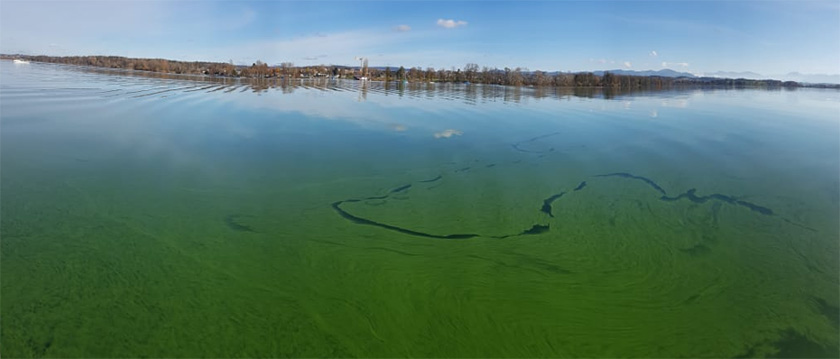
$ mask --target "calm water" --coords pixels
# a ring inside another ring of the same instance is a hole
[[[344,81],[302,82],[294,86],[170,78],[42,64],[16,65],[0,61],[2,248],[2,354],[7,357],[250,357],[262,356],[331,357],[635,357],[838,356],[838,228],[840,224],[840,92],[817,90],[775,91],[679,91],[617,96],[489,86],[411,85],[404,88]]]

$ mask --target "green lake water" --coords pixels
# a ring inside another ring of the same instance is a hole
[[[441,84],[391,85],[332,80],[258,83],[158,76],[33,63],[23,66],[0,60],[0,354],[13,357],[837,357],[840,251],[840,92],[834,90],[684,90],[615,95],[586,91]]]

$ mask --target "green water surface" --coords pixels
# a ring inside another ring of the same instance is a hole
[[[540,89],[431,84],[392,85],[322,80],[295,84],[218,82],[203,78],[169,78],[41,64],[17,65],[2,60],[0,74],[0,354],[13,357],[838,357],[840,170],[840,92],[821,90],[691,90],[609,96]],[[468,239],[440,238],[469,233]]]

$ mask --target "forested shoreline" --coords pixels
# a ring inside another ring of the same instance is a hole
[[[438,82],[473,83],[515,86],[596,87],[622,89],[664,89],[681,86],[703,86],[726,87],[784,88],[807,87],[840,88],[840,85],[824,84],[804,84],[791,81],[739,79],[702,77],[677,77],[625,75],[606,72],[601,75],[590,72],[556,72],[530,71],[522,68],[504,69],[484,67],[471,63],[461,68],[441,69],[412,67],[407,69],[403,67],[395,68],[356,67],[327,65],[307,66],[296,66],[288,61],[272,67],[259,60],[249,66],[235,65],[231,62],[226,63],[212,62],[191,62],[162,59],[134,58],[115,56],[69,56],[65,57],[21,55],[0,55],[0,59],[20,59],[28,61],[144,71],[159,73],[204,75],[208,76],[240,78],[269,78],[294,79],[322,77],[356,79],[361,78],[378,81]]]

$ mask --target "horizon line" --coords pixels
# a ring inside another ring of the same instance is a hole
[[[703,77],[722,78],[713,74],[729,73],[734,74],[750,74],[762,77],[754,79],[774,80],[773,76],[789,76],[793,75],[812,76],[840,77],[840,73],[805,73],[797,71],[791,71],[786,73],[766,75],[750,70],[737,71],[725,70],[719,70],[711,72],[702,72],[682,71],[671,68],[653,69],[638,69],[626,68],[575,70],[542,70],[538,69],[532,70],[525,67],[496,67],[482,66],[477,63],[469,62],[463,66],[454,68],[461,72],[466,65],[474,64],[490,70],[519,69],[523,72],[530,73],[538,71],[545,73],[562,73],[573,74],[577,73],[616,72],[656,72],[669,71],[681,74],[686,74],[695,77]],[[40,54],[36,55],[17,53],[0,53],[0,57],[24,56],[30,57],[72,58],[77,57],[112,57],[142,60],[161,60],[188,63],[231,64],[237,67],[248,67],[262,61],[257,58],[251,65],[239,63],[204,60],[184,60],[160,57],[132,57],[121,55],[98,54],[76,55],[54,55]],[[307,65],[297,65],[292,61],[287,61],[294,67],[300,68],[326,66],[327,67],[362,68],[358,65],[346,65],[330,63],[326,63]],[[407,70],[414,68],[425,70],[429,68],[436,70],[445,70],[450,71],[450,69],[418,66],[390,65],[368,65],[368,68],[397,68],[402,67]],[[280,67],[284,62],[270,64],[263,62],[270,67]],[[840,83],[840,78],[837,78],[838,83]]]

